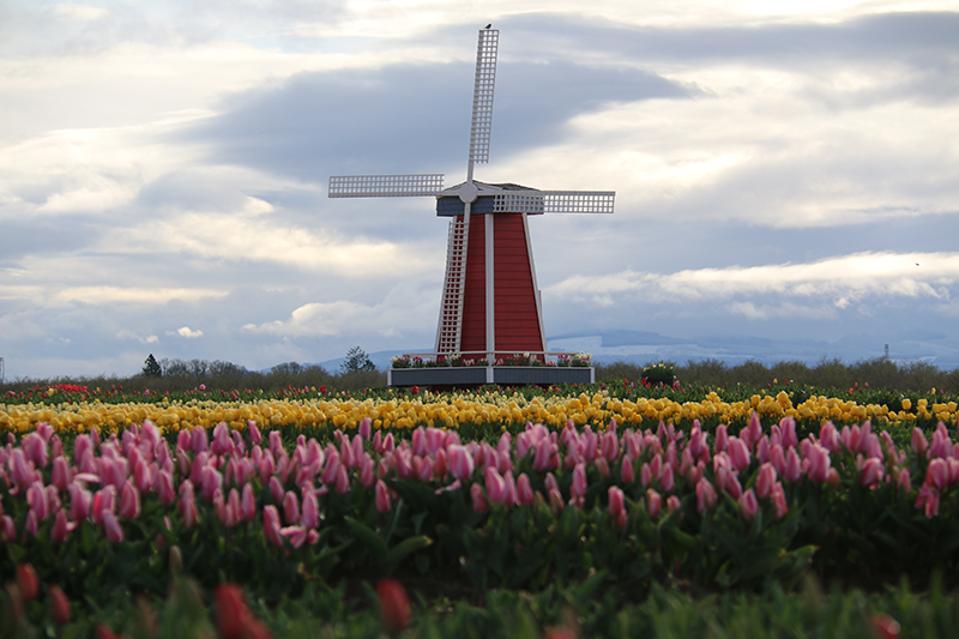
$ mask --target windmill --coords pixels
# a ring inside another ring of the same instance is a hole
[[[546,359],[541,303],[528,230],[528,216],[549,213],[613,213],[615,193],[611,191],[567,191],[541,190],[512,183],[486,183],[474,179],[474,165],[488,163],[499,36],[499,30],[487,27],[479,31],[477,48],[466,181],[444,189],[443,173],[329,177],[329,198],[390,197],[436,197],[436,216],[450,218],[445,276],[434,353],[440,359],[457,355],[485,358],[491,364],[500,357],[521,353]]]

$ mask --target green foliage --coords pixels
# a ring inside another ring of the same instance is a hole
[[[823,360],[811,366],[799,361],[782,361],[768,366],[754,360],[731,366],[717,360],[688,361],[685,366],[673,366],[674,372],[685,384],[731,388],[739,385],[755,388],[767,387],[771,385],[810,386],[831,390],[855,388],[883,388],[900,391],[927,391],[931,388],[954,393],[959,391],[959,369],[948,371],[923,362],[899,364],[884,358],[845,364],[838,360]],[[596,364],[597,380],[603,382],[627,379],[638,381],[643,377],[644,367],[624,363]]]
[[[368,372],[375,371],[376,367],[370,359],[368,354],[358,345],[351,348],[347,353],[341,367],[341,373],[348,374],[358,372]]]
[[[152,353],[146,358],[141,374],[146,377],[155,378],[162,377],[163,372],[161,366]]]

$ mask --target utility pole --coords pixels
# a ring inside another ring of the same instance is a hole
[[[5,379],[5,369],[4,358],[0,356],[0,384],[4,383]]]

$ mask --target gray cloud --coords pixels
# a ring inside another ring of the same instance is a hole
[[[233,162],[322,183],[329,173],[424,172],[465,161],[468,138],[473,68],[464,64],[414,65],[395,65],[376,70],[301,74],[277,86],[232,96],[224,102],[224,115],[180,134],[184,140],[203,141],[213,144],[212,160]],[[622,69],[591,68],[563,62],[537,64],[509,62],[498,69],[491,157],[502,158],[527,147],[562,140],[564,124],[574,115],[599,108],[605,103],[667,97],[676,98],[693,96],[692,90],[648,72]]]
[[[801,62],[829,59],[876,61],[907,61],[917,65],[940,64],[944,55],[954,54],[959,35],[959,12],[894,12],[858,17],[837,23],[781,22],[739,26],[720,26],[638,27],[593,19],[552,14],[526,14],[504,18],[499,26],[509,30],[511,39],[519,43],[536,42],[537,47],[559,44],[574,52],[606,50],[628,55],[638,61],[687,60],[741,60],[750,62],[791,61]],[[449,31],[459,35],[466,28]],[[536,33],[535,39],[523,35]]]

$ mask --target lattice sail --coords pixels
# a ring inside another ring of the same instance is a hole
[[[555,213],[610,214],[614,212],[615,191],[548,191],[526,190],[498,194],[494,197],[493,212],[507,212],[532,214]]]
[[[489,153],[498,46],[499,29],[483,29],[479,31],[476,62],[471,124],[469,158],[472,163],[488,163]]]
[[[374,175],[360,176],[331,176],[329,180],[328,197],[333,198],[388,197],[401,197],[434,196],[443,189],[444,174],[436,173],[432,174]]]

